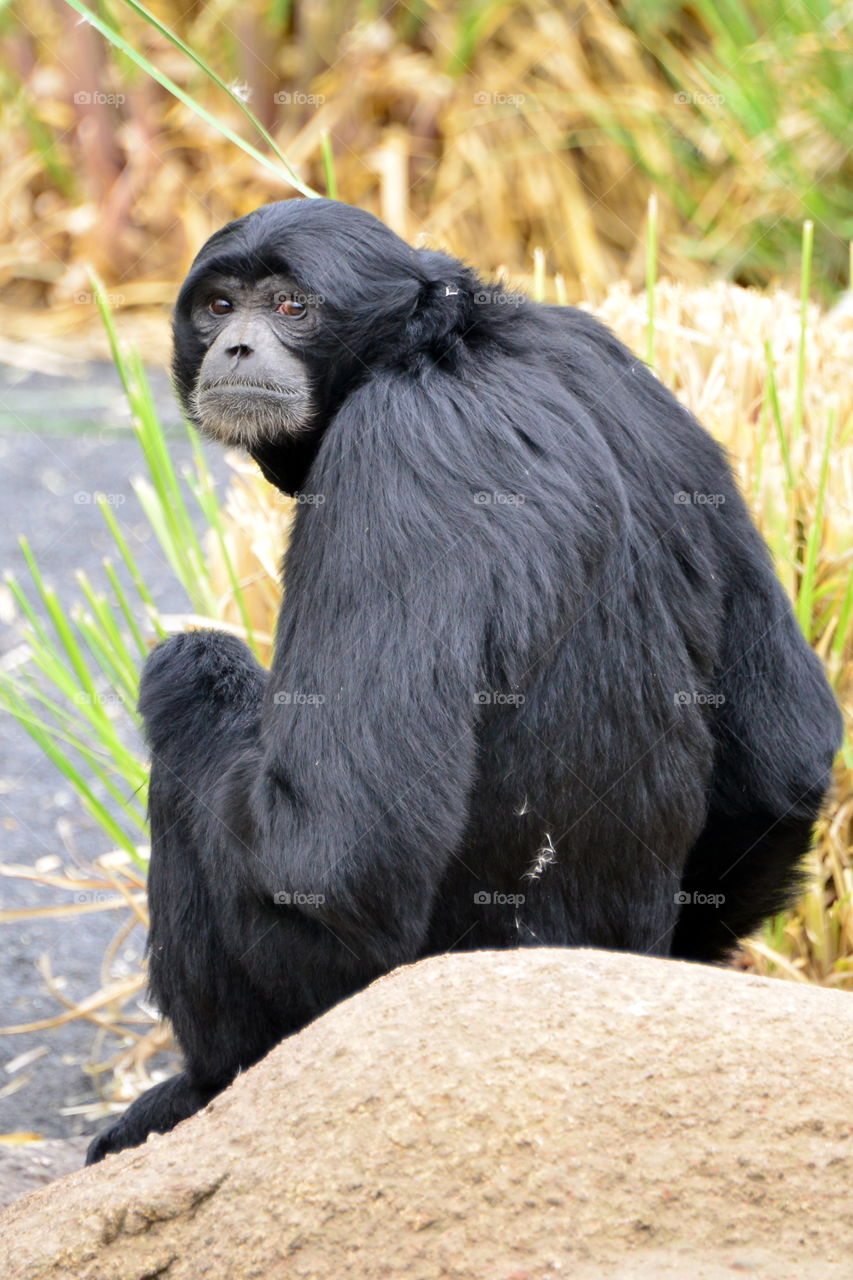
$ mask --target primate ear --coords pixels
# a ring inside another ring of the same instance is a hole
[[[430,297],[464,297],[470,295],[479,286],[479,282],[472,272],[460,262],[439,251],[431,250],[418,250],[418,266],[422,270],[425,289]]]
[[[459,262],[438,251],[420,250],[418,254],[418,266],[423,270],[423,281],[414,312],[406,331],[407,342],[414,346],[423,346],[447,337],[454,332],[468,329],[475,321],[475,297],[477,289],[481,287],[475,276]]]

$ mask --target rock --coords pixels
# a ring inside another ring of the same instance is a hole
[[[244,1280],[274,1277],[382,1280],[706,1280],[849,1280],[853,1263],[853,1110],[853,1000],[838,992],[658,959],[602,952],[538,949],[445,955],[396,971],[342,1004],[277,1049],[201,1113],[172,1132],[20,1199],[0,1216],[0,1275],[6,1280],[66,1277],[76,1280]]]

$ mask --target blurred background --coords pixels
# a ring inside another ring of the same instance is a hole
[[[0,294],[0,493],[3,509],[0,617],[4,625],[0,671],[3,947],[15,979],[6,996],[0,1123],[11,1149],[38,1136],[82,1133],[171,1067],[170,1042],[144,1002],[145,761],[133,711],[139,663],[155,637],[202,619],[233,628],[266,659],[279,592],[276,570],[292,513],[243,460],[202,451],[180,423],[166,380],[169,307],[194,253],[215,228],[263,203],[314,191],[371,209],[411,242],[440,246],[544,299],[594,308],[726,445],[807,636],[821,655],[850,720],[853,685],[853,311],[849,291],[853,229],[853,5],[822,0],[721,0],[510,4],[495,0],[388,4],[309,0],[198,4],[21,0],[0,5]],[[853,988],[853,754],[848,736],[802,902],[744,946],[735,963],[776,977]]]
[[[529,272],[534,249],[545,252],[547,271],[564,275],[573,296],[599,295],[614,279],[643,280],[644,224],[649,193],[658,193],[661,272],[689,282],[712,275],[755,286],[797,279],[802,220],[815,221],[815,291],[826,299],[846,286],[853,222],[850,6],[829,0],[736,2],[504,3],[497,0],[379,5],[306,0],[271,4],[221,1],[213,5],[160,3],[153,11],[248,103],[305,181],[325,193],[321,138],[328,133],[339,189],[346,199],[380,215],[405,237],[425,235],[484,268]],[[32,309],[49,310],[48,333],[81,322],[91,263],[128,308],[168,305],[195,249],[216,226],[294,189],[225,139],[204,113],[239,133],[246,120],[203,71],[136,12],[139,6],[117,2],[98,10],[120,36],[197,104],[196,112],[156,81],[62,0],[2,5],[3,194],[1,275],[7,334],[27,336]]]

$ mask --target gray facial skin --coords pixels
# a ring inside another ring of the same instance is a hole
[[[190,401],[191,416],[205,434],[226,445],[249,450],[261,444],[300,432],[310,424],[313,410],[310,380],[301,354],[317,327],[316,304],[302,294],[291,280],[273,275],[251,284],[234,278],[211,276],[200,291],[192,312],[198,334],[208,345]]]

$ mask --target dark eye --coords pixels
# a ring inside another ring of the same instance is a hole
[[[294,299],[287,299],[278,304],[276,309],[278,313],[293,318],[298,318],[304,316],[307,310],[307,306],[304,302]]]
[[[224,298],[217,298],[210,301],[208,305],[209,312],[215,316],[222,316],[228,314],[232,309],[232,303],[228,300]]]

